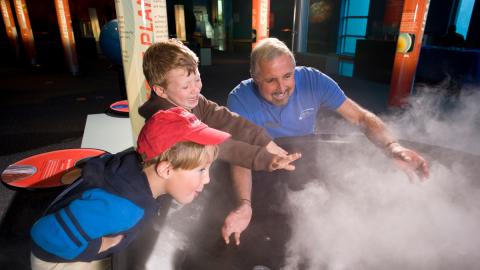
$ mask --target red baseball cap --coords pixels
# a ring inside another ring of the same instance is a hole
[[[204,145],[216,145],[222,143],[231,136],[230,134],[207,126],[202,122],[193,114],[181,107],[177,107],[166,110],[159,111],[147,120],[138,137],[137,144],[137,152],[145,156],[147,160],[154,158],[170,148],[177,143],[189,141]]]

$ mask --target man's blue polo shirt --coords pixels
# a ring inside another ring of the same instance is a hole
[[[260,95],[257,88],[252,79],[244,80],[229,93],[227,104],[229,109],[256,124],[265,128],[273,138],[291,136],[300,136],[314,133],[317,113],[320,108],[326,108],[332,110],[336,110],[347,98],[336,82],[326,75],[313,68],[305,67],[295,67],[295,89],[287,104],[282,106],[277,106],[270,103],[263,99]]]

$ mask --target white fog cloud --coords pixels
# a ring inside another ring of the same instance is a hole
[[[286,269],[298,269],[298,265],[307,265],[309,269],[326,269],[330,270],[357,269],[476,269],[480,263],[480,239],[477,235],[480,227],[480,187],[471,176],[471,168],[465,167],[461,160],[451,163],[441,162],[441,157],[430,157],[430,179],[425,182],[410,183],[403,173],[395,169],[378,150],[357,141],[357,148],[341,152],[321,153],[329,157],[321,167],[331,170],[327,178],[314,180],[301,191],[289,191],[288,200],[293,217],[292,236],[288,244]],[[422,89],[422,94],[411,100],[410,109],[400,114],[386,118],[389,126],[400,138],[480,154],[480,105],[480,94],[476,91],[463,94],[456,100],[443,98],[437,91]],[[448,149],[442,152],[448,154]]]

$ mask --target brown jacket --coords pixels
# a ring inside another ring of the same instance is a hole
[[[255,170],[263,170],[270,171],[274,155],[268,152],[265,147],[272,139],[263,128],[257,126],[235,113],[231,112],[225,107],[208,100],[202,95],[200,95],[199,103],[196,107],[192,109],[192,113],[200,120],[211,127],[230,133],[232,137],[220,145],[219,158],[220,159],[232,164]],[[165,110],[176,106],[167,100],[158,96],[153,92],[151,98],[139,108],[139,114],[146,119],[148,119],[159,110]]]

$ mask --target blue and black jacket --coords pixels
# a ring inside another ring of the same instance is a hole
[[[35,223],[31,231],[32,242],[32,251],[35,256],[45,261],[54,262],[91,261],[104,258],[127,247],[146,223],[150,222],[159,212],[159,204],[154,198],[147,179],[142,169],[141,159],[134,150],[117,154],[94,158],[88,161],[83,169],[79,183],[51,205],[44,216]],[[123,240],[118,245],[98,254],[103,236],[114,236],[124,234]]]

